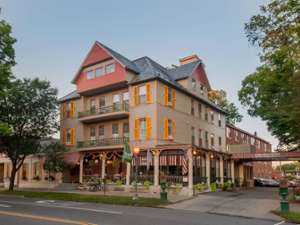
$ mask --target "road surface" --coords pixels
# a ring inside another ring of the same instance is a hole
[[[287,225],[290,223],[267,219],[260,219],[237,216],[231,216],[212,213],[203,213],[186,210],[158,208],[150,208],[123,206],[73,202],[40,200],[25,198],[5,196],[0,196],[0,225],[35,225],[39,224],[48,225],[60,224],[93,225],[180,225],[255,225]]]

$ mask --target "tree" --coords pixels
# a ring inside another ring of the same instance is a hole
[[[245,25],[245,31],[250,43],[261,48],[260,58],[261,64],[254,73],[248,75],[242,82],[242,87],[239,92],[239,99],[244,106],[248,108],[248,114],[252,116],[259,117],[265,121],[272,134],[279,139],[281,145],[283,145],[289,150],[294,150],[299,149],[300,145],[300,47],[300,0],[274,0],[266,6],[261,6],[260,10],[260,14],[252,17],[249,23]]]
[[[0,136],[0,142],[2,146],[0,151],[8,156],[12,163],[12,167],[9,190],[13,190],[15,177],[17,172],[20,168],[28,155],[35,154],[40,151],[40,141],[43,139],[48,137],[56,132],[58,127],[57,116],[58,101],[57,100],[57,90],[51,87],[49,81],[41,81],[38,79],[24,79],[22,80],[15,80],[11,82],[10,86],[3,91],[4,95],[0,95],[0,121],[7,123],[11,131],[9,134]]]
[[[43,151],[45,157],[44,168],[48,173],[48,178],[50,182],[51,177],[51,173],[57,174],[55,173],[62,172],[67,166],[67,165],[65,161],[64,156],[67,151],[67,150],[64,145],[63,145],[57,141],[53,142],[49,143],[51,144],[47,144]]]
[[[226,117],[226,122],[233,125],[237,122],[241,122],[243,117],[238,111],[238,108],[232,103],[231,103],[228,101],[226,96],[227,96],[226,92],[223,90],[213,90],[209,92],[208,95],[209,100],[210,100],[216,104],[228,113],[228,114]]]
[[[9,83],[9,81],[12,76],[11,68],[16,64],[15,61],[15,52],[13,46],[13,45],[16,41],[16,39],[11,36],[11,26],[3,20],[0,20],[0,95],[4,94],[2,93],[5,87],[6,88]],[[9,130],[8,125],[3,123],[4,122],[0,120],[0,134],[9,132]]]

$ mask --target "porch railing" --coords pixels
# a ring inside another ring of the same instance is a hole
[[[93,108],[89,110],[81,112],[78,113],[78,117],[81,118],[94,115],[99,115],[116,112],[121,112],[123,111],[128,112],[129,110],[129,104],[127,103],[116,103],[118,104],[109,105],[111,106],[106,106],[98,108]]]
[[[79,141],[77,144],[77,146],[78,148],[93,147],[109,146],[114,145],[120,145],[124,144],[129,141],[129,138],[127,137],[117,137],[113,138],[106,138],[93,140],[83,141]]]
[[[207,177],[198,176],[194,176],[193,179],[193,183],[195,184],[202,183],[206,183],[207,181]]]
[[[142,184],[146,181],[150,181],[153,185],[154,181],[154,175],[138,175],[137,177],[137,181],[138,183],[142,183]],[[130,178],[130,183],[134,182],[135,180],[135,178],[133,174]]]

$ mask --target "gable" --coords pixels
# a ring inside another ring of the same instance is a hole
[[[110,58],[112,58],[112,56],[110,55],[103,49],[97,44],[95,43],[94,45],[88,54],[81,66],[82,67],[86,67],[86,66],[94,64],[98,62],[106,60]]]
[[[204,68],[203,64],[199,64],[193,73],[193,77],[203,85],[207,88],[208,91],[212,90],[211,89],[211,87]]]

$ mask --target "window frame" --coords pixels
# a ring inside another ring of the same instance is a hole
[[[89,70],[85,72],[86,78],[86,80],[91,80],[95,78],[95,74],[94,70]],[[93,75],[91,77],[88,75]]]
[[[105,66],[105,74],[107,74],[114,73],[116,69],[115,66],[116,68],[115,63],[111,63],[106,65]],[[113,70],[110,70],[111,69]]]

